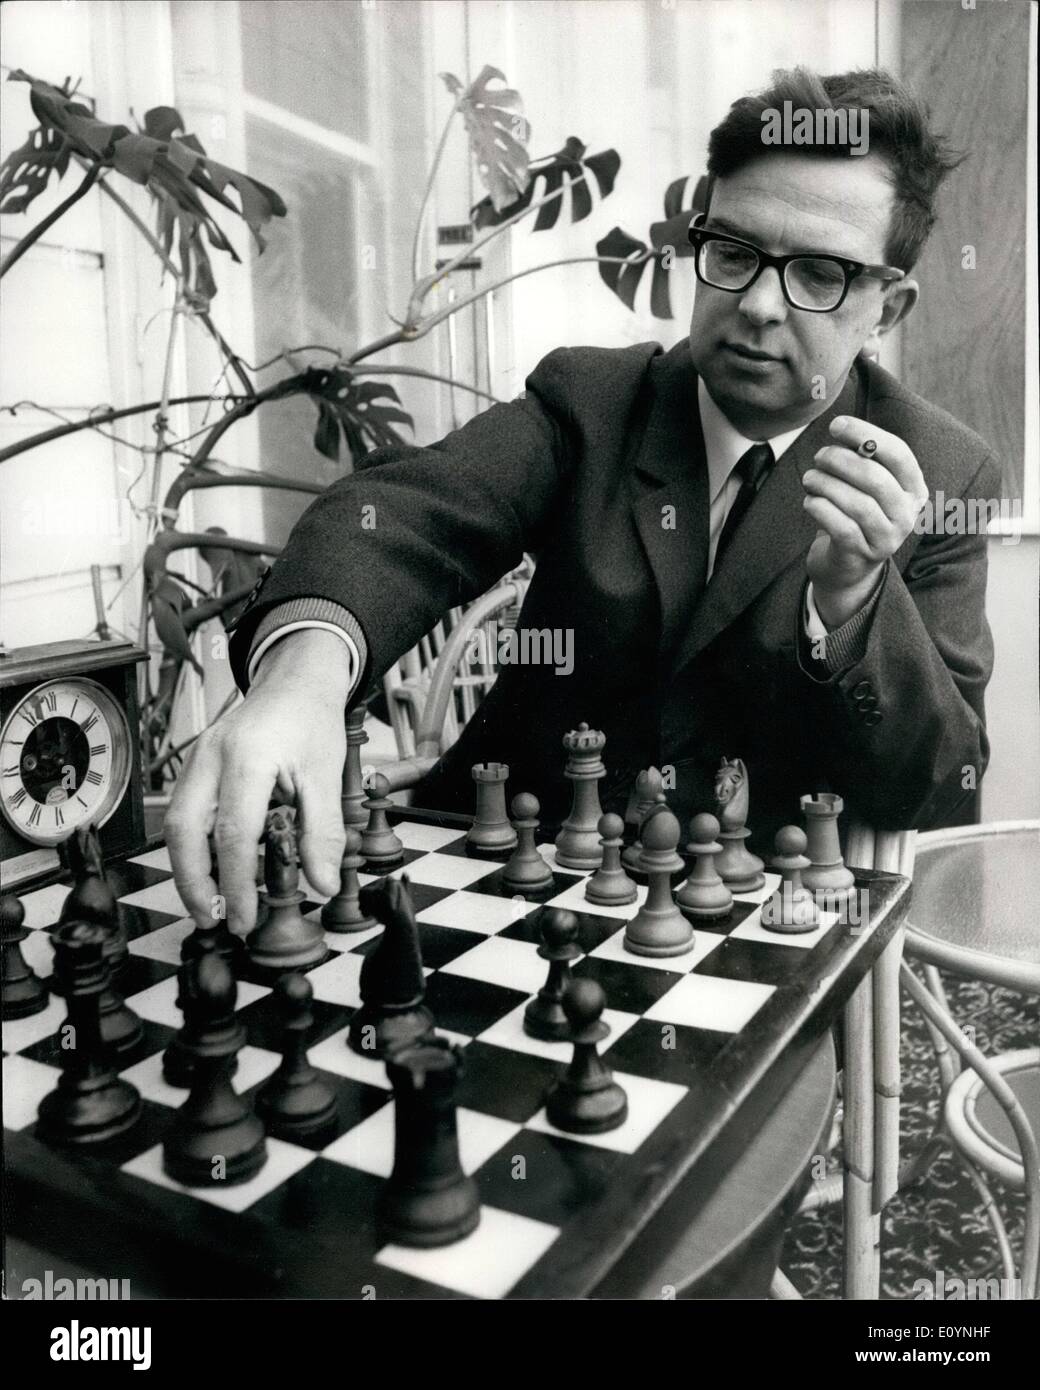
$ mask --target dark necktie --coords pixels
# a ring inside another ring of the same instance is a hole
[[[734,472],[741,478],[741,486],[727,515],[717,544],[712,575],[717,574],[725,551],[731,542],[745,514],[748,510],[774,462],[773,452],[769,443],[758,443],[748,449],[735,465]]]

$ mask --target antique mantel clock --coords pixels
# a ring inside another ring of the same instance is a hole
[[[135,852],[145,844],[136,680],[136,666],[147,654],[126,640],[76,640],[0,651],[0,857],[5,887],[57,865],[56,846],[80,825],[97,824],[104,857]]]

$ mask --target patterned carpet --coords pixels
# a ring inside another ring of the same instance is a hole
[[[882,1251],[882,1298],[901,1300],[917,1297],[913,1282],[923,1278],[933,1285],[939,1269],[947,1279],[1000,1278],[1002,1272],[996,1241],[975,1188],[946,1140],[926,1174],[888,1203],[883,1222]],[[962,1027],[974,1027],[976,1045],[987,1055],[1035,1045],[1040,1037],[1040,1000],[997,987],[944,978],[951,1010]],[[842,1245],[841,1203],[799,1215],[786,1236],[781,1267],[806,1299],[840,1298]],[[918,1010],[904,995],[902,1048],[903,1098],[901,1117],[901,1153],[914,1153],[930,1135],[939,1105],[938,1071],[930,1040]],[[1021,1257],[1024,1205],[1022,1195],[990,1179],[991,1190],[1001,1210],[1017,1261]],[[835,1170],[840,1166],[833,1152],[828,1160]]]

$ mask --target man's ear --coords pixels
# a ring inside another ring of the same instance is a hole
[[[911,278],[904,278],[890,287],[885,295],[879,319],[860,350],[861,356],[876,357],[882,341],[897,325],[905,320],[913,310],[920,296],[920,287],[918,282]]]

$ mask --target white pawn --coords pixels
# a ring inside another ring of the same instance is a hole
[[[370,794],[363,804],[369,812],[368,824],[362,833],[361,852],[367,863],[380,867],[395,864],[403,858],[403,844],[390,827],[386,813],[394,806],[389,796],[389,782],[382,774],[376,774],[372,777]]]
[[[554,885],[552,870],[539,852],[536,843],[536,834],[539,824],[540,805],[536,797],[528,793],[520,793],[512,800],[512,824],[517,834],[517,846],[504,867],[502,883],[510,892],[522,895],[539,893]]]
[[[733,896],[717,872],[715,866],[716,856],[722,852],[722,845],[718,838],[720,827],[718,819],[708,812],[694,817],[690,825],[690,842],[687,846],[687,853],[696,857],[693,870],[676,895],[676,902],[682,912],[688,917],[701,920],[715,920],[726,916],[732,908]]]
[[[678,819],[668,809],[661,809],[644,820],[642,831],[642,867],[648,878],[648,894],[644,904],[626,928],[624,943],[626,949],[637,955],[667,957],[682,954],[691,949],[694,941],[694,930],[675,904],[671,887],[671,874],[686,867],[676,851],[681,834]]]
[[[775,851],[771,866],[781,871],[781,883],[762,907],[761,924],[764,929],[783,934],[800,934],[812,931],[819,926],[819,915],[811,893],[802,884],[801,873],[811,863],[806,855],[807,839],[805,832],[799,826],[785,826],[778,831],[775,838]]]
[[[621,852],[623,841],[624,822],[618,815],[607,813],[599,818],[598,831],[602,848],[602,866],[586,881],[585,896],[588,901],[596,905],[617,906],[626,905],[636,900],[637,892],[636,884],[626,874],[621,862]]]

